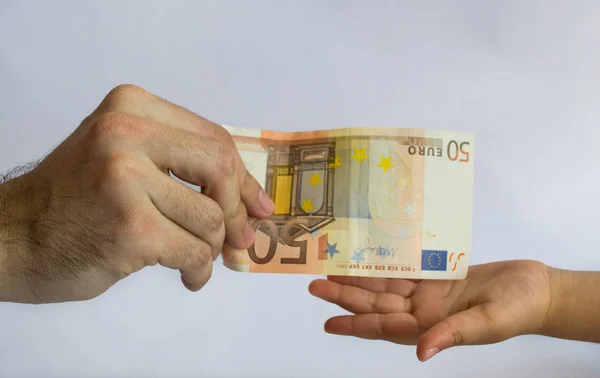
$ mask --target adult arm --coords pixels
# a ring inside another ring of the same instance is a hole
[[[104,292],[118,281],[148,266],[157,264],[181,271],[181,281],[191,292],[201,289],[211,277],[213,261],[221,251],[225,240],[234,248],[246,248],[253,243],[254,233],[248,217],[264,218],[272,214],[273,204],[253,177],[247,172],[229,133],[219,125],[133,85],[121,85],[110,91],[100,104],[67,139],[31,170],[0,184],[0,300],[20,302],[40,303],[90,299]],[[171,177],[171,173],[184,181],[200,186],[200,193]]]

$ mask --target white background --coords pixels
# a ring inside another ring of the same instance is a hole
[[[217,122],[235,126],[282,130],[295,130],[368,125],[449,129],[476,133],[475,209],[472,263],[527,257],[565,268],[600,270],[600,249],[598,245],[600,106],[600,2],[591,1],[306,1],[0,1],[0,171],[45,155],[70,133],[114,85],[132,82]],[[0,304],[0,377],[198,377],[596,377],[600,376],[600,346],[538,337],[520,337],[493,346],[461,347],[446,351],[424,364],[417,361],[414,347],[326,335],[321,326],[328,317],[344,312],[307,294],[311,276],[247,275],[228,271],[218,262],[211,282],[199,293],[189,293],[181,286],[177,272],[159,268],[145,270],[118,284],[103,296],[87,302],[40,306]]]

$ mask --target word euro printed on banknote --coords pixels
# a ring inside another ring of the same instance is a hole
[[[293,273],[426,279],[461,279],[466,276],[471,249],[473,186],[474,140],[472,134],[446,131],[366,127],[300,132],[279,132],[224,126],[231,134],[248,170],[259,182],[275,203],[274,215],[268,219],[252,221],[256,236],[254,245],[246,250],[236,250],[225,244],[223,255],[224,265],[236,271],[271,273]]]

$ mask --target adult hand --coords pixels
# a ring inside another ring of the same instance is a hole
[[[119,280],[145,267],[158,264],[180,270],[184,286],[193,292],[202,288],[211,276],[213,260],[219,255],[225,239],[233,248],[248,248],[254,241],[254,232],[248,223],[248,214],[260,218],[270,216],[273,204],[256,180],[247,172],[229,133],[220,126],[132,85],[122,85],[112,90],[72,134],[29,173],[0,185],[0,201],[3,211],[0,215],[0,264],[3,244],[5,249],[4,264],[0,266],[0,300],[38,303],[89,299],[102,293]],[[202,187],[200,193],[171,177],[169,171],[182,180]]]
[[[454,346],[496,343],[521,334],[540,333],[547,319],[551,305],[551,269],[541,263],[532,261],[508,261],[471,266],[466,280],[429,280],[415,281],[399,279],[362,278],[354,277],[330,277],[326,280],[315,280],[308,287],[313,295],[337,305],[355,314],[334,317],[325,322],[325,330],[330,333],[369,339],[379,339],[406,345],[417,345],[417,357],[423,362],[440,351]]]

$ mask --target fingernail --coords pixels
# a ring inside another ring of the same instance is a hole
[[[244,239],[247,245],[251,245],[254,241],[254,237],[255,233],[253,229],[247,221],[245,228],[244,235]]]
[[[264,191],[260,191],[259,193],[258,200],[261,207],[263,211],[271,215],[273,211],[275,206],[273,202],[269,197]]]
[[[439,349],[437,348],[431,348],[426,351],[423,361],[424,362],[428,360],[438,353],[439,351]]]

